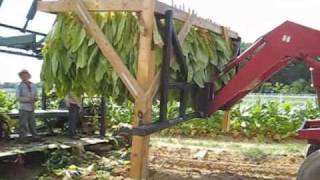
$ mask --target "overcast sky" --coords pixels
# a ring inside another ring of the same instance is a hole
[[[185,4],[185,6],[195,10],[199,16],[212,19],[216,23],[226,26],[239,33],[243,40],[247,42],[252,42],[262,35],[273,29],[273,28],[286,20],[290,20],[298,23],[318,29],[320,29],[320,13],[319,9],[320,5],[320,0],[174,0],[174,4]],[[22,69],[28,69],[33,75],[33,81],[38,82],[40,78],[39,77],[41,65],[41,61],[31,58],[0,53],[0,82],[18,82],[17,72]],[[21,27],[24,25],[26,15],[32,0],[4,0],[1,8],[0,9],[0,22]],[[37,15],[35,20],[30,23],[30,29],[44,32],[48,32],[54,20],[54,16],[40,12]],[[0,28],[0,36],[4,36],[17,35],[17,32],[9,31],[6,29]],[[161,0],[171,5],[172,0]]]

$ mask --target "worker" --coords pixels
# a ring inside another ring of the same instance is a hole
[[[31,75],[27,70],[23,70],[18,73],[18,74],[21,80],[21,83],[17,86],[16,93],[16,98],[19,105],[19,124],[18,122],[19,128],[19,141],[22,143],[28,143],[27,136],[29,132],[29,130],[32,136],[31,140],[34,141],[41,141],[41,139],[38,135],[36,129],[36,125],[34,113],[35,108],[35,104],[38,99],[37,92],[37,88],[35,84],[34,84],[30,81]]]
[[[75,94],[71,92],[65,98],[65,103],[69,111],[68,124],[68,135],[73,139],[80,139],[80,138],[77,134],[77,126],[80,120],[80,110],[81,104],[80,97],[76,96]]]

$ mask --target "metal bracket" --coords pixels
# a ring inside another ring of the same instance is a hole
[[[4,48],[0,49],[0,52],[5,53],[24,56],[30,57],[34,57],[38,59],[42,59],[41,50],[46,34],[39,32],[28,30],[24,31],[32,34],[24,34],[19,36],[7,37],[0,37],[0,46],[4,46],[9,48]],[[0,23],[0,28],[6,28],[22,32],[23,30],[22,28],[5,24]],[[37,41],[38,38],[42,38],[41,39]]]
[[[36,42],[36,38],[34,34],[29,34],[27,35],[16,36],[10,37],[0,37],[0,46],[4,46],[16,48],[24,49],[28,49],[31,47],[29,46],[34,46]]]
[[[182,48],[180,44],[179,39],[174,29],[173,22],[173,12],[169,9],[165,14],[164,42],[163,60],[161,70],[160,93],[160,108],[159,119],[157,122],[150,124],[146,124],[133,128],[133,134],[140,136],[146,136],[159,131],[176,125],[179,123],[187,121],[195,118],[206,117],[208,104],[211,96],[211,89],[212,85],[208,83],[205,88],[200,88],[196,85],[192,83],[187,82],[188,73],[188,69],[185,57],[183,53]],[[169,93],[170,90],[178,91],[179,95],[179,113],[178,117],[172,119],[168,119],[168,113],[167,108]],[[178,63],[180,70],[179,74],[177,74],[177,82],[170,82],[170,65],[173,55],[173,51],[176,57],[176,62]],[[187,97],[194,94],[192,101],[195,111],[196,112],[187,113]]]

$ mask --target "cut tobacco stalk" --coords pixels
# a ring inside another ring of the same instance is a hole
[[[121,103],[130,98],[128,92],[118,76],[112,69],[111,65],[108,63],[92,38],[88,35],[80,22],[73,13],[67,13],[58,15],[56,23],[46,39],[46,44],[43,50],[44,62],[42,68],[41,78],[44,83],[46,90],[51,90],[55,84],[58,95],[63,96],[70,91],[72,91],[78,94],[99,95],[103,94],[108,97],[112,97],[116,102]],[[233,45],[227,45],[225,39],[220,35],[210,32],[201,30],[193,27],[182,45],[184,54],[185,54],[189,71],[188,77],[188,81],[196,83],[199,87],[203,87],[205,82],[210,82],[213,76],[217,74],[226,65],[233,55],[233,50],[228,47]],[[93,15],[98,24],[103,31],[106,37],[112,44],[131,73],[135,75],[137,67],[138,46],[140,29],[138,23],[136,14],[125,12],[109,12],[107,13],[97,13]],[[160,30],[155,27],[153,38],[154,47],[156,51],[156,61],[159,69],[162,59],[161,49],[163,44],[160,34]],[[232,75],[232,72],[215,81],[216,90],[229,80]],[[174,80],[179,69],[176,63],[172,63],[171,68],[171,76]],[[181,22],[177,21],[174,23],[177,29],[181,28]]]

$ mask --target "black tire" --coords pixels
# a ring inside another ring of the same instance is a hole
[[[320,176],[320,150],[317,150],[309,155],[305,160],[300,167],[299,172],[298,170],[297,180],[318,180]]]
[[[307,157],[313,153],[314,152],[320,149],[320,144],[310,144],[307,151],[306,156]]]

